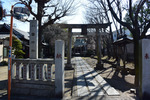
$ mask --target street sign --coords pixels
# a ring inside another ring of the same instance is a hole
[[[14,7],[13,12],[13,17],[17,19],[18,20],[23,21],[23,22],[27,20],[30,14],[30,12],[28,8],[23,4],[19,4],[18,6]]]

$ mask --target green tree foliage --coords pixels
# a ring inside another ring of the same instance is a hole
[[[13,37],[12,46],[13,54],[16,55],[16,58],[23,58],[23,56],[25,53],[24,51],[23,53],[22,47],[23,49],[22,44],[17,38]]]

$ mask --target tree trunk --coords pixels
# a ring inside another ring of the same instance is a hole
[[[138,87],[139,87],[139,70],[140,72],[139,67],[139,40],[138,39],[134,39],[134,57],[135,71],[135,86]]]
[[[44,2],[38,2],[38,8],[37,15],[37,19],[39,23],[38,24],[38,53],[39,59],[41,57],[42,45],[42,40],[41,42],[42,36],[42,18],[44,5]]]
[[[40,59],[41,57],[42,45],[41,39],[42,37],[42,33],[41,24],[41,20],[39,20],[38,27],[39,28],[38,31],[38,55]]]

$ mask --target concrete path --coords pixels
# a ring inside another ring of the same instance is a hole
[[[8,67],[6,66],[0,66],[0,98],[5,95],[7,94],[7,86],[8,72]]]
[[[118,96],[119,94],[119,92],[118,92],[112,87],[99,75],[98,74],[97,72],[86,63],[86,61],[85,61],[80,57],[76,57],[74,61],[74,62],[76,65],[77,82],[77,96],[81,96],[92,95],[92,96],[105,95],[107,94],[109,96]]]

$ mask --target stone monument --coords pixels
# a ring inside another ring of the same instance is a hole
[[[61,97],[62,98],[64,94],[64,41],[60,40],[56,40],[55,43],[55,85],[56,87],[55,92],[57,97]]]
[[[141,73],[140,74],[140,78],[141,90],[143,98],[146,98],[144,100],[148,97],[149,99],[150,95],[150,40],[148,39],[142,39],[140,42],[140,53],[141,57],[139,58],[141,58],[140,63],[140,65],[139,63],[141,70],[140,68]]]
[[[30,20],[30,38],[29,42],[30,46],[29,53],[29,58],[32,59],[38,59],[38,24],[37,20]]]

